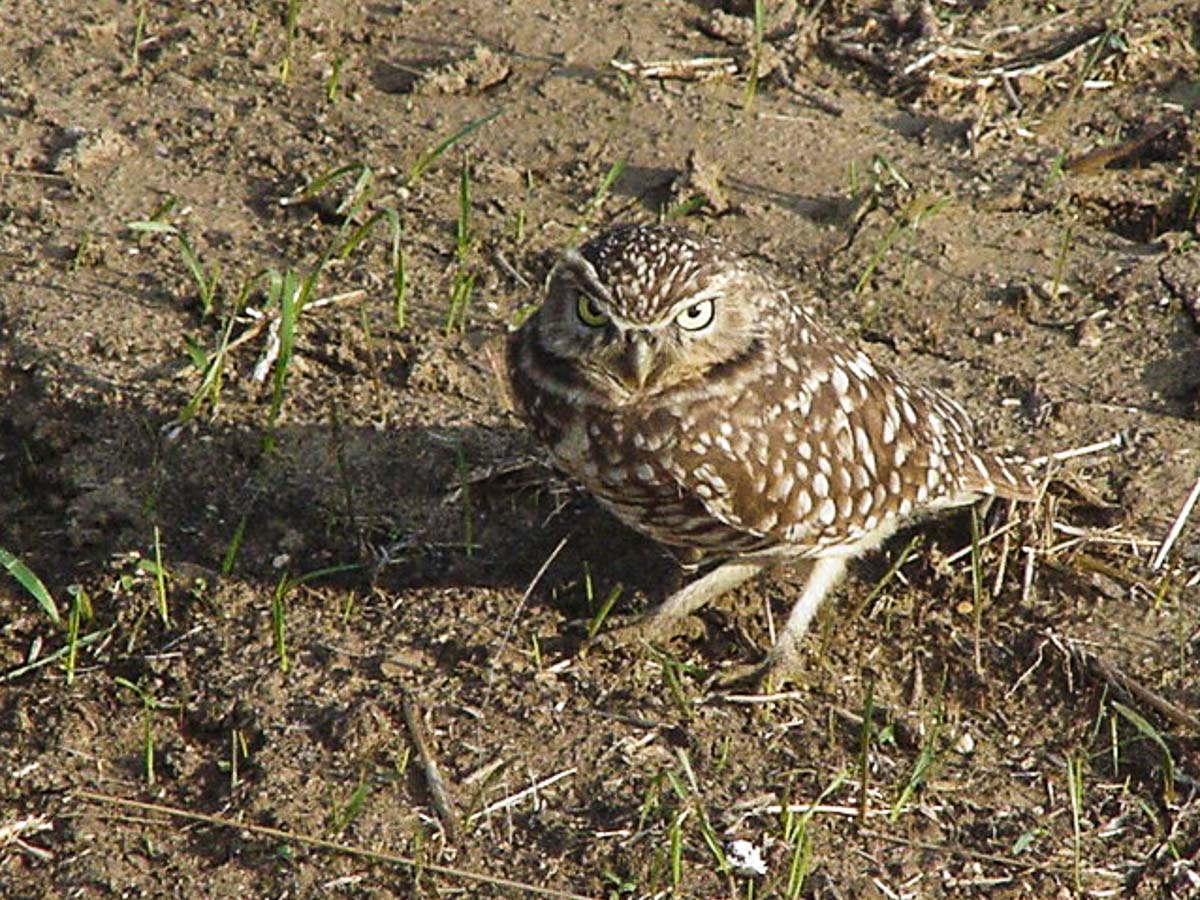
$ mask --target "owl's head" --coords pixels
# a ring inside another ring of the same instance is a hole
[[[549,277],[547,297],[533,324],[541,350],[572,366],[576,373],[615,404],[624,404],[702,376],[713,367],[744,355],[760,335],[762,276],[718,242],[674,226],[620,226],[563,255]]]

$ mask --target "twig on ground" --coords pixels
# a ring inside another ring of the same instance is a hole
[[[1167,535],[1164,539],[1151,564],[1151,570],[1156,571],[1162,567],[1170,551],[1182,532],[1185,523],[1200,497],[1200,478],[1199,476]]]
[[[700,81],[736,74],[738,70],[736,61],[731,57],[698,57],[690,59],[637,62],[614,59],[610,60],[610,65],[624,74],[640,78],[675,79],[679,80]]]
[[[863,814],[863,810],[856,806],[821,804],[790,803],[785,806],[778,804],[773,804],[753,809],[752,812],[765,815],[779,815],[786,811],[793,814],[810,815],[831,815],[857,818]],[[872,808],[865,811],[867,816],[891,816],[891,810],[884,808]],[[942,807],[920,807],[925,813],[941,811]],[[917,811],[917,807],[913,807],[912,811]]]
[[[1033,870],[1063,874],[1070,872],[1066,867],[992,854],[946,844],[915,840],[892,834],[877,832],[870,829],[860,829],[859,834],[869,837],[916,849],[952,854],[963,858],[982,861],[1025,870]]]
[[[422,767],[434,807],[446,833],[447,838],[452,842],[457,841],[458,827],[458,818],[429,740],[421,713],[407,688],[401,685],[403,714],[414,747]]]
[[[534,590],[548,569],[569,541],[571,534],[567,533],[559,542],[543,563],[528,585],[510,619],[493,659],[498,659],[501,651],[507,646],[519,618]]]
[[[765,694],[733,694],[713,695],[718,701],[736,704],[753,705],[764,704],[793,699],[803,699],[807,693],[800,691],[788,691]]]
[[[1079,640],[1050,633],[1049,639],[1063,649],[1084,669],[1089,670],[1100,677],[1111,687],[1151,708],[1161,716],[1200,736],[1200,719],[1144,685],[1126,673],[1104,656],[1089,649]]]
[[[774,72],[775,77],[791,91],[806,102],[820,110],[836,117],[842,117],[845,113],[845,108],[824,94],[813,89],[800,86],[782,66]]]
[[[166,805],[128,799],[80,789],[73,792],[76,797],[97,804],[131,808],[250,833],[369,859],[378,862],[397,865],[473,882],[487,884],[533,895],[556,898],[560,900],[593,900],[585,895],[523,883],[500,877],[397,855],[384,853],[279,829],[196,812]]]
[[[983,547],[999,537],[1005,536],[1020,523],[1020,519],[1012,519],[1001,527],[981,538],[977,543],[977,547]],[[972,553],[973,545],[969,544],[947,556],[942,562],[946,565],[951,565]]]
[[[497,265],[507,276],[522,287],[528,290],[532,290],[532,286],[528,280],[511,264],[501,250],[496,250],[493,255]]]
[[[1049,462],[1059,462],[1112,449],[1119,449],[1124,441],[1119,433],[1109,439],[1084,446],[1065,450],[1034,458],[1029,462],[1033,465],[1038,466],[1044,465]]]
[[[282,315],[280,309],[275,309],[268,315],[264,316],[260,313],[261,318],[230,344],[226,349],[226,355],[233,349],[261,332],[264,327],[268,327],[268,340],[267,345],[255,366],[251,377],[253,381],[260,382],[265,381],[278,357],[281,347],[279,332],[282,322]],[[310,301],[304,305],[304,311],[312,310],[347,300],[355,299],[365,295],[366,291],[360,288],[343,293]]]
[[[528,796],[535,794],[539,791],[565,778],[572,776],[578,771],[577,767],[571,767],[536,783],[518,792],[493,803],[483,809],[471,814],[467,819],[471,822],[497,811],[509,808],[518,804]]]
[[[53,860],[54,856],[53,852],[27,843],[24,837],[53,829],[53,825],[46,816],[35,815],[0,824],[0,849],[10,845],[44,862]]]

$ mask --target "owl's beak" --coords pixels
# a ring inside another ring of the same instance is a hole
[[[620,360],[620,374],[626,385],[632,389],[640,389],[644,388],[654,362],[654,347],[648,332],[641,330],[633,330],[625,334],[625,348]]]

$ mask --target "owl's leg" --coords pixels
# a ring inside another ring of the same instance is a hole
[[[601,636],[601,643],[610,645],[640,640],[659,639],[668,637],[678,630],[683,619],[709,602],[760,573],[769,564],[763,561],[734,560],[722,564],[669,596],[657,607],[636,621],[609,631]]]
[[[846,558],[841,556],[818,557],[814,564],[801,596],[793,606],[783,630],[779,633],[775,644],[768,653],[765,662],[772,670],[783,672],[798,671],[799,646],[820,604],[828,593],[843,577],[847,564]]]
[[[783,680],[799,675],[803,670],[800,661],[800,643],[821,603],[830,590],[840,581],[846,570],[847,558],[842,556],[819,557],[814,561],[802,594],[793,607],[784,628],[778,635],[775,643],[760,663],[736,667],[721,673],[717,682],[724,686],[760,682],[769,675]]]

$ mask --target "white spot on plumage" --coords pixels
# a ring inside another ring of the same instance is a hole
[[[812,481],[812,489],[816,496],[823,498],[828,496],[829,490],[829,484],[827,476],[824,472],[818,472]]]
[[[800,519],[807,517],[812,510],[813,504],[813,499],[809,492],[805,490],[799,490],[796,495],[793,504],[793,509],[797,518]]]

